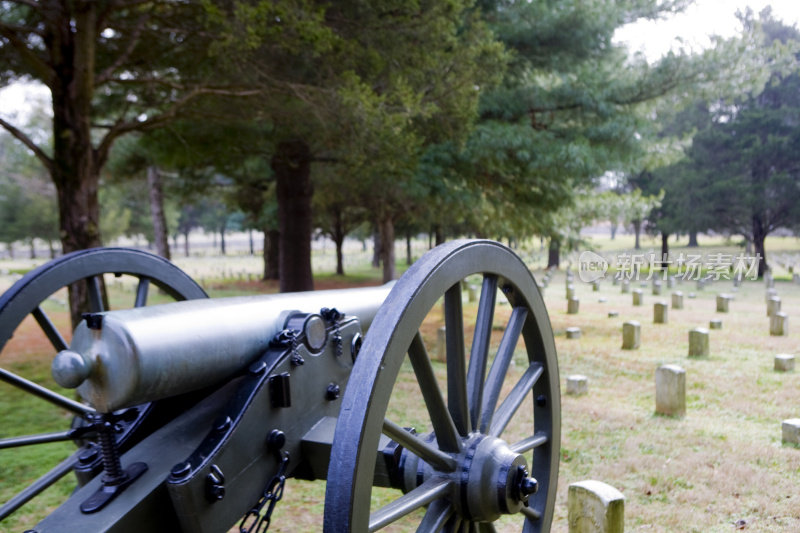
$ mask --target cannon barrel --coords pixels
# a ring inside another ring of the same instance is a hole
[[[77,389],[81,397],[101,412],[108,412],[214,385],[239,372],[266,350],[271,340],[284,328],[287,317],[294,312],[319,313],[322,307],[334,308],[348,316],[357,316],[365,331],[391,289],[391,284],[377,287],[186,301],[90,315],[76,327],[69,350],[61,351],[53,361],[53,376],[61,386]]]

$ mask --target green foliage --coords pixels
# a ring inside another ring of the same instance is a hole
[[[800,132],[797,127],[800,122],[800,65],[796,58],[794,68],[788,71],[782,63],[776,64],[763,91],[747,94],[731,103],[715,103],[709,106],[708,120],[697,134],[688,153],[691,163],[691,170],[696,179],[694,193],[712,216],[710,226],[719,231],[740,234],[755,243],[757,252],[764,255],[763,240],[766,235],[780,227],[787,227],[800,223],[800,156]],[[767,12],[762,12],[760,22],[764,29],[764,48],[772,48],[776,45],[800,55],[800,35],[796,28],[786,26],[777,21]]]

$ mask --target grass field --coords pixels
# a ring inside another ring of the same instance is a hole
[[[670,309],[668,324],[653,324],[653,302],[670,299],[670,289],[655,297],[647,284],[643,307],[633,307],[630,296],[606,280],[595,293],[590,285],[575,281],[581,313],[568,316],[563,271],[554,276],[544,294],[557,344],[562,388],[562,433],[560,473],[553,531],[567,532],[566,499],[568,484],[585,479],[603,480],[625,494],[626,531],[720,532],[742,530],[800,532],[800,449],[781,444],[781,421],[800,417],[800,371],[779,374],[772,369],[775,354],[797,352],[800,310],[800,285],[791,283],[788,269],[772,263],[783,308],[790,318],[789,336],[770,337],[764,297],[765,287],[762,281],[747,281],[734,293],[731,281],[721,280],[698,291],[693,280],[674,287],[684,293],[684,310]],[[259,261],[246,258],[215,260],[177,260],[184,269],[205,281],[213,296],[275,290],[247,277],[247,272],[258,273]],[[290,480],[273,520],[272,531],[319,531],[325,484]],[[53,430],[62,429],[70,418],[60,413],[44,413],[36,401],[4,390],[0,396],[1,437],[25,432],[34,418]],[[68,453],[68,445],[41,445],[36,457],[6,450],[0,452],[0,502],[35,477],[35,466]],[[664,363],[674,363],[686,369],[687,413],[682,419],[655,415],[655,369]],[[44,346],[21,334],[0,355],[0,366],[29,373],[38,381],[49,383],[49,354]],[[711,331],[711,355],[706,358],[687,358],[689,329],[707,325],[711,318],[722,318],[723,329]],[[374,282],[379,274],[360,262],[351,266],[352,277],[319,276],[318,285],[326,287]],[[621,350],[623,321],[640,321],[642,342],[639,350]],[[19,531],[33,525],[42,508],[31,508],[0,524],[0,531]],[[594,238],[591,243],[604,254],[632,248],[632,239],[623,235],[617,239]],[[564,381],[569,374],[583,374],[589,378],[589,393],[582,396],[566,396]],[[775,238],[767,241],[768,254],[799,254],[797,238]],[[722,239],[705,239],[700,253],[735,253],[742,249]],[[544,252],[536,248],[522,252],[540,279]],[[715,312],[715,295],[724,292],[736,295],[727,314]],[[402,394],[397,393],[389,409],[414,416]],[[70,491],[65,482],[46,498],[44,505],[52,505]],[[434,313],[422,332],[432,344],[439,318]],[[580,340],[565,339],[566,327],[579,326],[583,334]],[[237,261],[244,265],[232,277],[221,270]],[[29,269],[29,263],[21,262],[0,266],[8,270]],[[59,301],[48,302],[52,316],[59,316]],[[0,276],[0,291],[11,283],[10,276]],[[655,241],[645,240],[642,247],[658,250]],[[619,317],[608,318],[609,310],[619,311]],[[120,287],[121,302],[130,295]],[[388,497],[376,491],[376,499]]]

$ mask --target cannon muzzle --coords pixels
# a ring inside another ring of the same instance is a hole
[[[59,353],[53,361],[53,377],[61,386],[78,389],[80,396],[100,412],[107,412],[195,390],[221,382],[239,372],[265,351],[277,333],[284,329],[288,317],[295,313],[319,313],[322,308],[334,308],[348,316],[356,316],[365,331],[390,290],[391,284],[378,287],[216,299],[194,300],[88,315],[75,330],[70,348]]]

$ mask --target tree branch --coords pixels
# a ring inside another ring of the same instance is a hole
[[[96,78],[96,86],[102,85],[111,79],[112,74],[126,62],[135,48],[139,43],[143,29],[150,17],[150,13],[144,13],[138,20],[135,26],[127,46],[125,50],[117,57],[115,61],[100,73]]]
[[[27,148],[33,152],[35,156],[39,159],[48,171],[48,172],[52,172],[53,160],[23,132],[2,118],[0,116],[0,126],[7,130],[11,135],[24,144]]]
[[[197,97],[207,95],[229,96],[233,97],[256,96],[262,92],[258,90],[232,90],[204,87],[196,87],[181,98],[175,101],[170,108],[161,113],[142,121],[134,120],[125,121],[121,119],[112,126],[103,138],[96,151],[97,161],[104,162],[115,140],[122,135],[135,131],[145,131],[159,126],[175,118],[184,106]]]
[[[0,24],[0,35],[6,38],[9,42],[19,53],[22,59],[28,64],[39,79],[50,88],[55,75],[54,70],[31,49],[27,45],[11,27],[4,24]]]

